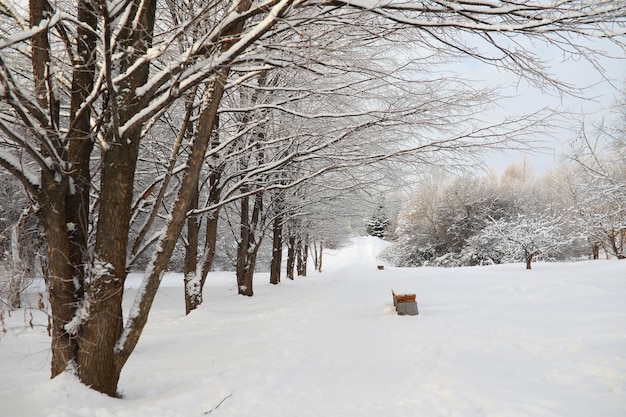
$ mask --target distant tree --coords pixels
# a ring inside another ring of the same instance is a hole
[[[509,219],[492,220],[492,223],[483,229],[469,240],[467,250],[473,252],[474,256],[497,263],[524,261],[527,269],[531,269],[531,262],[539,256],[549,259],[550,256],[557,256],[562,250],[570,245],[573,239],[564,234],[563,229],[565,221],[562,217],[556,217],[549,215],[533,215],[529,216],[522,214]]]
[[[570,159],[575,163],[570,175],[568,192],[579,218],[579,227],[586,232],[589,240],[595,246],[620,259],[626,259],[626,115],[625,94],[617,107],[619,118],[613,127],[602,124],[594,129],[590,129],[583,125],[577,139],[573,142]],[[594,257],[598,257],[596,249]]]
[[[387,249],[386,253],[400,265],[409,266],[438,263],[438,258],[445,256],[442,260],[447,265],[464,263],[461,257],[450,257],[451,254],[460,254],[469,239],[489,224],[491,219],[499,219],[513,212],[515,208],[511,202],[499,194],[498,185],[488,178],[477,178],[468,174],[439,184],[430,181],[418,188],[413,199],[405,205],[400,214],[397,231],[398,240]],[[468,263],[478,262],[473,258],[467,258]]]
[[[376,237],[380,238],[384,238],[387,228],[389,224],[389,219],[386,214],[386,211],[384,205],[380,204],[373,215],[367,219],[366,224],[366,231],[367,235]]]

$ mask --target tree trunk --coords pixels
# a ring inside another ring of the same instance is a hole
[[[527,253],[525,257],[526,261],[526,269],[529,270],[531,269],[531,263],[534,256],[534,253],[530,253],[530,254]]]
[[[45,183],[40,203],[41,207],[38,215],[43,224],[46,238],[48,260],[47,273],[48,288],[52,322],[51,329],[52,340],[51,345],[51,377],[53,378],[63,372],[70,366],[75,366],[78,348],[77,340],[65,327],[73,318],[76,310],[77,302],[75,295],[75,288],[72,278],[72,268],[68,262],[70,249],[65,216],[65,197],[66,189],[60,185],[67,186],[66,182],[58,185],[53,178],[49,178]]]
[[[215,209],[209,213],[206,219],[205,239],[204,254],[202,263],[201,282],[201,291],[211,269],[215,257],[218,233],[217,228],[218,230],[219,209]]]
[[[116,346],[123,330],[122,301],[126,276],[126,265],[135,173],[143,126],[135,125],[122,132],[118,129],[143,107],[133,91],[147,82],[149,73],[149,62],[140,63],[115,87],[112,56],[119,51],[130,51],[119,63],[119,71],[123,72],[136,65],[137,61],[151,45],[156,9],[156,0],[150,0],[146,2],[132,1],[127,8],[131,16],[128,20],[128,25],[119,29],[114,45],[111,40],[114,22],[108,14],[108,10],[103,9],[105,80],[109,95],[106,105],[111,119],[106,122],[104,137],[109,143],[103,151],[100,181],[99,208],[93,261],[89,275],[89,280],[85,280],[84,317],[79,317],[82,322],[78,334],[78,376],[83,383],[102,393],[115,396],[121,370],[116,357]]]
[[[317,267],[317,271],[320,272],[322,271],[323,255],[323,241],[320,241],[319,248],[319,255]]]
[[[281,268],[282,260],[282,246],[283,240],[282,236],[283,226],[282,216],[277,216],[273,222],[272,256],[270,270],[270,284],[276,284],[280,283]]]
[[[297,246],[297,270],[298,276],[306,277],[307,273],[308,253],[308,245],[305,238],[305,241],[300,240]]]
[[[624,234],[625,234],[623,229],[612,229],[609,236],[610,243],[614,256],[618,259],[625,259],[626,255],[623,253],[624,245]]]
[[[297,240],[295,249],[296,253],[295,252],[296,258],[296,265],[295,269],[298,276],[302,276],[302,242],[301,238],[298,238]]]
[[[71,322],[76,310],[77,301],[75,292],[76,288],[72,279],[70,247],[67,231],[66,203],[65,198],[69,191],[67,177],[52,170],[42,169],[41,174],[42,187],[37,196],[39,207],[38,216],[42,222],[46,238],[48,257],[47,279],[52,317],[51,376],[55,377],[72,365],[76,365],[76,358],[78,347],[76,338],[66,329],[66,325]],[[47,30],[42,30],[31,37],[31,54],[35,99],[43,111],[48,110],[50,118],[47,122],[48,147],[42,145],[42,154],[49,156],[52,147],[59,156],[65,155],[65,149],[58,137],[55,129],[58,125],[58,104],[53,94],[54,90],[51,85],[50,62],[51,56]],[[31,27],[38,26],[48,14],[47,10],[48,4],[46,0],[30,0],[29,5],[30,23]]]
[[[78,4],[78,20],[84,23],[77,28],[77,56],[80,58],[73,63],[72,84],[70,103],[70,127],[67,134],[68,140],[68,160],[71,165],[72,169],[70,174],[74,185],[74,192],[66,195],[66,218],[70,242],[70,251],[69,258],[72,269],[72,277],[76,285],[76,298],[81,300],[84,296],[85,266],[90,263],[90,258],[88,246],[88,235],[91,224],[90,215],[90,206],[91,176],[90,167],[93,142],[90,134],[91,128],[91,112],[86,108],[82,107],[92,92],[95,81],[95,60],[97,36],[97,14],[91,1],[80,0]]]
[[[294,235],[290,235],[288,239],[287,246],[287,259],[286,272],[287,278],[294,280],[294,268],[296,261],[295,259],[296,255],[296,238]]]
[[[62,167],[64,172],[54,172],[42,170],[42,188],[36,197],[40,207],[38,214],[44,228],[48,250],[48,266],[46,270],[52,316],[52,346],[51,375],[55,377],[69,367],[80,367],[79,348],[75,325],[77,306],[83,297],[84,265],[88,263],[87,232],[89,225],[89,196],[90,178],[89,167],[92,144],[89,135],[91,129],[88,108],[79,111],[86,97],[92,93],[95,70],[94,56],[96,36],[92,30],[97,26],[97,15],[88,3],[78,1],[78,20],[84,24],[79,25],[76,50],[79,59],[73,62],[70,110],[70,125],[66,135],[67,144],[58,137],[59,121],[59,101],[54,97],[53,76],[50,65],[50,48],[47,29],[32,35],[32,60],[36,99],[41,108],[49,113],[47,147],[42,148],[43,155],[51,155],[50,151],[54,148],[55,155],[67,161],[70,168]],[[50,13],[47,1],[33,0],[29,2],[31,26],[35,26]],[[75,185],[70,190],[67,175],[68,170]]]
[[[600,246],[598,243],[594,242],[592,245],[592,256],[594,260],[598,260],[599,258]]]
[[[188,314],[202,303],[202,293],[200,288],[200,284],[197,273],[197,262],[199,234],[199,226],[197,214],[190,214],[187,219],[187,240],[183,271],[184,273],[184,284],[185,312]],[[198,205],[198,190],[196,185],[191,201],[190,210],[196,209]]]
[[[256,244],[251,250],[247,257],[246,267],[244,271],[244,275],[242,283],[247,289],[245,292],[240,295],[253,296],[253,281],[254,273],[258,251],[260,247],[260,244]]]
[[[317,272],[321,272],[322,265],[323,243],[324,242],[320,241],[319,246],[319,252],[315,241],[313,244],[314,267]]]
[[[202,263],[200,285],[200,293],[202,293],[206,279],[212,267],[216,251],[218,230],[218,226],[220,209],[216,208],[207,214],[206,219],[205,239],[204,252]],[[221,192],[220,182],[221,176],[221,168],[215,165],[209,179],[209,189],[208,206],[214,205],[220,200]],[[216,147],[220,144],[215,129],[216,125],[214,128],[213,136],[214,140],[212,146]]]
[[[47,30],[41,30],[31,36],[31,58],[33,74],[34,89],[38,103],[44,110],[49,108],[48,98],[49,100],[47,82],[49,81],[50,57],[50,47]],[[47,0],[29,0],[29,15],[31,27],[38,26],[48,13],[46,12]]]
[[[253,295],[246,292],[249,290],[245,282],[246,263],[248,258],[247,254],[249,247],[250,232],[249,219],[249,197],[246,196],[240,199],[241,206],[240,223],[240,240],[238,245],[236,269],[236,273],[238,288],[238,294],[243,295]]]
[[[251,218],[249,218],[249,196],[241,198],[241,238],[239,243],[236,273],[237,273],[238,291],[240,295],[253,296],[253,278],[256,261],[256,257],[261,243],[261,238],[257,243],[255,234],[259,225],[259,221],[262,209],[262,194],[255,194],[255,202],[252,209]]]
[[[114,364],[114,347],[121,333],[123,324],[122,311],[122,301],[126,270],[126,262],[134,178],[139,144],[138,137],[134,135],[133,139],[122,138],[120,142],[110,147],[104,154],[101,179],[100,206],[96,234],[95,257],[89,282],[85,286],[88,316],[81,328],[79,335],[78,373],[82,382],[98,391],[115,397],[120,370]]]

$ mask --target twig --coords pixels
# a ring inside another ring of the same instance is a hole
[[[225,397],[212,409],[208,411],[204,412],[204,415],[207,415],[218,409],[228,398],[232,397],[233,393],[231,393]]]

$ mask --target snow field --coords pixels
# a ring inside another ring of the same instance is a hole
[[[254,298],[238,297],[233,272],[211,273],[205,291],[205,305],[185,318],[181,275],[166,275],[142,339],[123,371],[119,386],[123,399],[113,399],[88,390],[68,374],[48,381],[49,343],[44,327],[24,328],[23,312],[15,312],[4,325],[13,329],[0,338],[0,416],[5,417],[130,417],[219,416],[246,417],[366,416],[621,417],[626,414],[626,262],[622,261],[595,261],[561,264],[536,263],[530,272],[521,264],[467,268],[391,268],[379,272],[375,257],[383,243],[375,238],[358,238],[350,248],[325,252],[324,271],[272,287],[267,274],[257,274]],[[391,288],[398,292],[416,292],[420,316],[396,316],[392,303]],[[127,282],[131,295],[124,301],[128,309],[141,277],[132,275]]]

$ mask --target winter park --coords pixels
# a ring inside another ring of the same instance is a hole
[[[0,417],[283,416],[356,416],[623,417],[626,413],[626,6],[619,1],[485,0],[422,1],[416,0],[75,0],[0,0]]]

